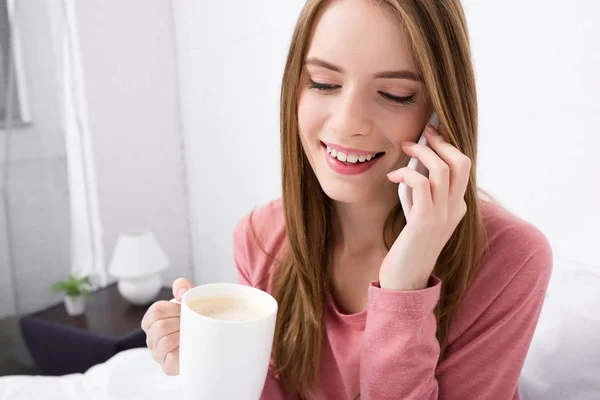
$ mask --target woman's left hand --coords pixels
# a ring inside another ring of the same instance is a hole
[[[412,188],[413,203],[407,223],[384,259],[379,272],[380,286],[385,289],[398,290],[413,290],[426,288],[438,257],[466,212],[467,208],[464,196],[469,180],[471,160],[448,142],[432,126],[428,125],[425,132],[430,147],[407,141],[401,145],[408,156],[416,156],[429,171],[429,179],[409,167],[403,167],[388,174],[388,180],[397,183],[404,182]]]

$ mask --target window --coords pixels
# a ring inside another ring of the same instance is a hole
[[[20,55],[20,51],[16,20],[12,18],[15,4],[14,0],[0,0],[0,129],[4,127],[9,109],[8,104],[12,105],[10,110],[11,118],[10,126],[19,125],[28,122],[27,109],[25,105],[25,94],[24,77]],[[8,98],[9,84],[9,77],[12,77],[12,82],[11,99]],[[15,37],[10,37],[12,33]]]

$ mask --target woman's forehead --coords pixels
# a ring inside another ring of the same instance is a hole
[[[355,68],[357,72],[371,72],[386,70],[404,69],[411,70],[415,69],[408,39],[400,19],[385,7],[377,6],[373,1],[359,0],[338,0],[332,2],[326,7],[317,20],[313,29],[312,39],[309,46],[308,57],[319,57],[350,71]]]

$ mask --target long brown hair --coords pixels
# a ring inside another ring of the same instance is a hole
[[[304,62],[315,23],[320,13],[331,0],[309,0],[304,6],[294,31],[282,82],[280,119],[281,133],[283,208],[287,233],[287,245],[283,259],[276,273],[274,294],[279,304],[279,309],[273,351],[273,360],[283,385],[291,393],[305,395],[315,389],[324,332],[324,317],[328,287],[327,270],[332,249],[332,210],[330,200],[323,191],[304,153],[299,134],[297,116],[297,95]],[[435,310],[437,325],[436,335],[441,347],[440,361],[443,357],[445,343],[452,317],[475,273],[485,238],[478,202],[476,179],[477,143],[477,103],[475,82],[465,17],[459,0],[371,0],[376,4],[383,5],[398,16],[404,25],[415,61],[424,79],[424,83],[448,140],[472,160],[470,180],[465,196],[468,211],[443,250],[433,272],[443,282],[440,299]],[[399,204],[388,217],[381,233],[388,250],[406,222]]]

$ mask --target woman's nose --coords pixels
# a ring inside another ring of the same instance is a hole
[[[347,138],[357,135],[365,136],[371,133],[373,125],[367,102],[363,99],[354,91],[350,91],[338,97],[338,101],[335,107],[333,117],[333,128],[334,132],[338,137]]]

